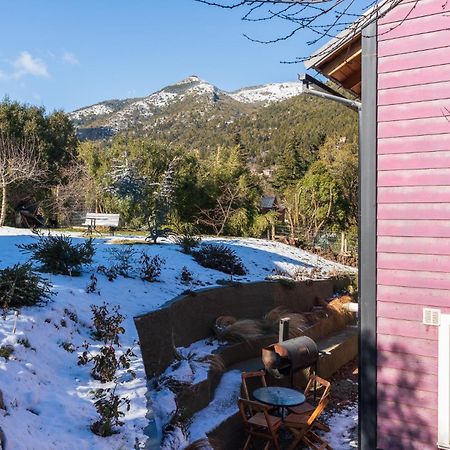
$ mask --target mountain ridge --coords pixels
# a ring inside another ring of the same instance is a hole
[[[226,122],[233,121],[242,115],[266,106],[289,99],[303,93],[302,83],[296,82],[271,83],[243,88],[228,92],[202,79],[194,74],[178,82],[164,87],[148,96],[124,99],[110,99],[70,112],[69,116],[77,129],[81,138],[92,139],[101,139],[110,137],[121,132],[133,130],[139,134],[143,134],[162,123],[171,121],[175,119],[184,120],[186,116],[199,115],[206,120],[213,120],[219,113]]]

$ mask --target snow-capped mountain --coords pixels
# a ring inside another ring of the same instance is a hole
[[[294,96],[299,95],[303,92],[303,87],[302,83],[296,82],[287,82],[285,83],[275,83],[252,87],[244,88],[229,94],[235,100],[246,103],[263,103],[267,104],[282,101],[290,98]]]
[[[175,84],[170,85],[146,97],[130,99],[105,101],[88,107],[79,109],[69,114],[81,137],[92,138],[102,138],[111,136],[125,130],[132,130],[144,133],[161,125],[200,117],[204,120],[215,120],[220,116],[227,122],[231,122],[241,115],[265,106],[291,98],[302,93],[302,84],[298,82],[277,83],[245,88],[232,92],[227,92],[200,78],[195,74]]]

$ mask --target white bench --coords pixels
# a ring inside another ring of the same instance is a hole
[[[90,213],[86,213],[85,221],[82,225],[87,227],[87,233],[91,234],[95,231],[100,234],[101,234],[97,229],[98,226],[103,227],[109,227],[110,231],[114,234],[114,229],[119,226],[119,222],[120,214]]]

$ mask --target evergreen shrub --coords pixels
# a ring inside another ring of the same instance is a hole
[[[174,238],[175,243],[181,247],[181,252],[188,254],[192,254],[193,249],[197,247],[201,244],[201,237],[199,237],[196,228],[191,224],[182,223],[175,227],[176,234]]]
[[[116,274],[122,276],[126,278],[132,278],[133,274],[136,254],[136,250],[130,245],[126,245],[110,249],[109,252],[110,254],[109,259],[112,264],[110,269]]]
[[[51,284],[39,275],[33,272],[31,264],[16,264],[16,265],[0,270],[0,305],[5,311],[11,308],[16,308],[39,305],[47,302],[53,293],[51,291]]]
[[[246,275],[246,269],[241,260],[231,248],[221,244],[203,244],[200,248],[192,253],[195,261],[204,267],[214,269],[232,275]]]
[[[83,265],[90,264],[95,253],[95,249],[91,238],[82,243],[75,245],[70,237],[63,235],[49,235],[47,236],[39,235],[34,243],[18,245],[19,249],[26,253],[31,253],[31,260],[38,261],[41,265],[40,270],[55,274],[72,275],[79,276]]]

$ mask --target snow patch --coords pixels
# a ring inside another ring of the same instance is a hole
[[[103,104],[97,104],[86,108],[75,111],[69,114],[71,120],[78,120],[109,114],[113,112],[113,109]]]
[[[211,431],[227,419],[238,411],[237,401],[240,395],[241,383],[241,372],[238,370],[232,370],[223,375],[216,391],[213,401],[204,409],[195,414],[189,427],[189,438],[190,442],[194,442],[199,439],[206,437],[206,434]]]
[[[328,424],[330,428],[330,432],[324,434],[324,438],[328,441],[330,446],[335,449],[348,450],[358,448],[358,445],[354,438],[356,434],[355,429],[358,425],[358,405],[353,406],[342,410],[329,417]]]
[[[237,101],[247,103],[263,103],[268,104],[288,99],[303,93],[303,85],[299,82],[287,82],[285,83],[273,83],[255,87],[246,88],[227,94]]]

